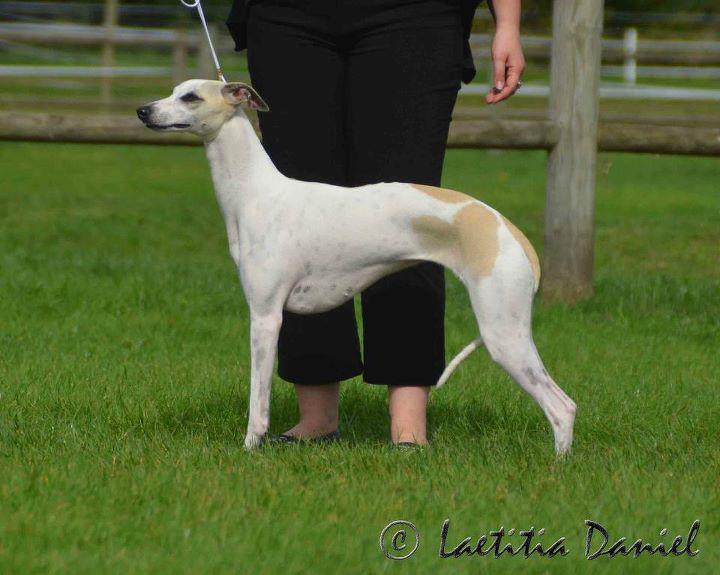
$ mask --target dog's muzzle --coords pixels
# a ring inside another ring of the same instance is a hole
[[[146,123],[147,125],[149,116],[150,116],[151,110],[150,106],[142,106],[138,108],[137,108],[136,112],[139,119],[145,123]]]
[[[151,120],[152,110],[151,104],[137,108],[136,112],[139,119],[149,128],[156,130],[165,130],[174,128],[177,129],[182,129],[189,128],[191,124],[183,123],[175,123],[166,125],[156,124]]]

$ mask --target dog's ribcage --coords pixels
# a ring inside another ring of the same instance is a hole
[[[407,184],[385,183],[352,189],[313,185],[304,195],[304,201],[290,217],[292,221],[279,240],[289,276],[293,282],[285,307],[295,313],[316,313],[337,307],[382,277],[429,257],[412,227],[414,218],[432,215],[450,220],[457,207],[450,208],[431,198],[423,196]]]

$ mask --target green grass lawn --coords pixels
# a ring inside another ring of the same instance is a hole
[[[318,573],[712,573],[720,559],[720,401],[718,397],[720,318],[720,160],[714,159],[602,154],[598,164],[596,296],[575,307],[539,302],[535,311],[535,339],[550,372],[579,406],[573,455],[564,463],[554,459],[551,430],[537,407],[481,350],[464,363],[446,387],[430,396],[431,449],[402,453],[387,446],[388,422],[384,389],[353,381],[342,386],[342,444],[325,447],[268,448],[249,454],[242,449],[247,404],[248,360],[247,312],[229,255],[201,149],[1,143],[0,156],[0,573]],[[447,156],[445,184],[477,195],[506,214],[541,248],[545,154],[538,152],[451,151]],[[558,558],[486,557],[438,558],[439,533],[446,517],[452,521],[448,547],[498,528],[546,528],[546,535],[534,540],[548,545],[565,535],[570,555]],[[698,557],[584,560],[584,519],[603,522],[614,539],[624,536],[669,544],[699,518]],[[403,563],[385,559],[378,546],[379,531],[394,518],[414,521],[422,535],[419,551]],[[477,333],[465,293],[454,279],[448,286],[447,353],[454,353]],[[276,379],[271,430],[278,432],[294,423],[296,412],[292,387]]]

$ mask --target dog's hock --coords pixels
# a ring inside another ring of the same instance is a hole
[[[222,93],[225,99],[233,105],[238,105],[245,104],[251,109],[262,112],[269,112],[269,107],[256,91],[249,85],[239,82],[226,83],[222,88]]]

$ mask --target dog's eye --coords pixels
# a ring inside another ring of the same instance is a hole
[[[202,98],[201,98],[194,93],[187,93],[180,98],[181,101],[188,103],[193,102],[202,101]]]

